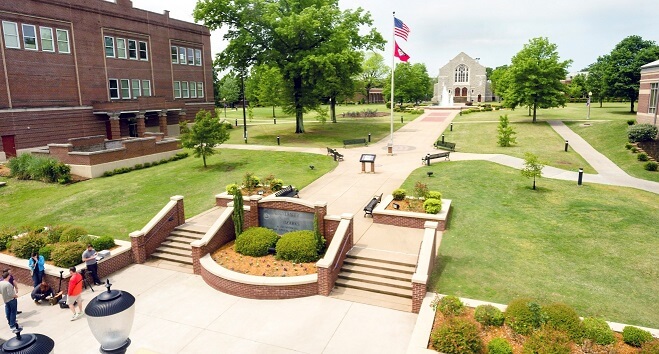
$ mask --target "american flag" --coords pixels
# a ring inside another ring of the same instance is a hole
[[[410,30],[407,25],[406,25],[400,20],[394,17],[394,26],[395,24],[394,32],[395,36],[401,37],[405,40],[407,40],[408,35],[410,31]]]

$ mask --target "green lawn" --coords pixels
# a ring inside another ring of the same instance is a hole
[[[106,235],[125,240],[130,232],[141,229],[174,195],[184,195],[186,217],[191,217],[214,206],[214,195],[225,191],[225,185],[232,183],[241,183],[245,172],[251,172],[262,178],[271,174],[298,188],[302,188],[334,168],[336,164],[331,157],[316,154],[288,153],[262,151],[258,152],[222,149],[220,153],[208,158],[208,168],[204,168],[201,159],[192,157],[158,166],[106,178],[99,178],[65,186],[29,181],[22,181],[0,177],[0,181],[8,181],[7,186],[0,189],[0,208],[3,212],[0,221],[0,226],[10,225],[17,226],[26,224],[40,226],[49,224],[68,223],[84,226],[94,235]],[[313,171],[309,167],[312,164],[316,167]]]
[[[516,297],[534,297],[544,303],[563,302],[574,306],[582,316],[599,316],[612,321],[659,328],[659,312],[655,311],[659,298],[659,252],[659,234],[655,233],[659,220],[659,205],[656,194],[628,188],[591,184],[577,186],[574,182],[546,179],[538,179],[539,192],[531,190],[532,181],[522,177],[518,170],[482,161],[440,163],[421,168],[411,174],[402,187],[412,191],[415,181],[424,181],[433,190],[442,191],[443,197],[453,201],[451,218],[444,236],[429,287],[442,293],[501,303],[507,303]],[[434,177],[427,178],[426,171],[434,171]]]

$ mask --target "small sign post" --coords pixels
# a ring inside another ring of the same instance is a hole
[[[374,170],[374,163],[376,156],[375,154],[362,154],[360,158],[360,161],[362,165],[362,172],[366,172],[366,163],[370,163],[370,172],[372,173],[376,172]]]

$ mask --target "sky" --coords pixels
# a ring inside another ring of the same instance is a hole
[[[393,13],[409,27],[411,31],[407,41],[397,38],[398,44],[411,58],[409,63],[424,63],[431,77],[438,75],[439,69],[460,53],[464,52],[473,58],[479,58],[482,65],[493,68],[510,63],[512,58],[531,39],[537,37],[547,37],[550,42],[556,44],[561,60],[571,59],[570,72],[580,71],[596,61],[597,57],[611,52],[615,45],[629,35],[639,35],[644,39],[659,42],[659,0],[542,0],[473,0],[469,1],[443,0],[338,0],[341,9],[355,9],[360,7],[371,14],[374,26],[387,41],[383,55],[387,64],[391,65],[393,45]],[[192,14],[196,0],[133,0],[134,7],[160,13],[168,9],[172,18],[193,22]],[[211,33],[211,49],[214,54],[222,51],[226,46],[221,29]]]

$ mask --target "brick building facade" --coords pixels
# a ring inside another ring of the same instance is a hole
[[[493,100],[491,88],[486,73],[486,68],[478,62],[478,58],[474,59],[462,52],[439,70],[438,78],[438,82],[434,87],[433,103],[439,103],[441,100],[441,95],[444,87],[446,87],[448,93],[453,100],[453,103],[478,102],[489,102]]]
[[[640,82],[638,103],[637,118],[638,123],[647,123],[659,126],[659,121],[657,118],[657,111],[659,99],[659,60],[642,66],[641,71],[641,78]]]
[[[210,110],[214,107],[210,32],[206,27],[170,18],[168,10],[161,14],[133,8],[131,0],[23,0],[0,2],[0,136],[2,140],[0,159],[13,156],[22,150],[51,143],[65,143],[67,139],[84,136],[105,135],[109,140],[125,137],[142,137],[146,131],[177,135],[179,121],[193,118],[200,109]]]

